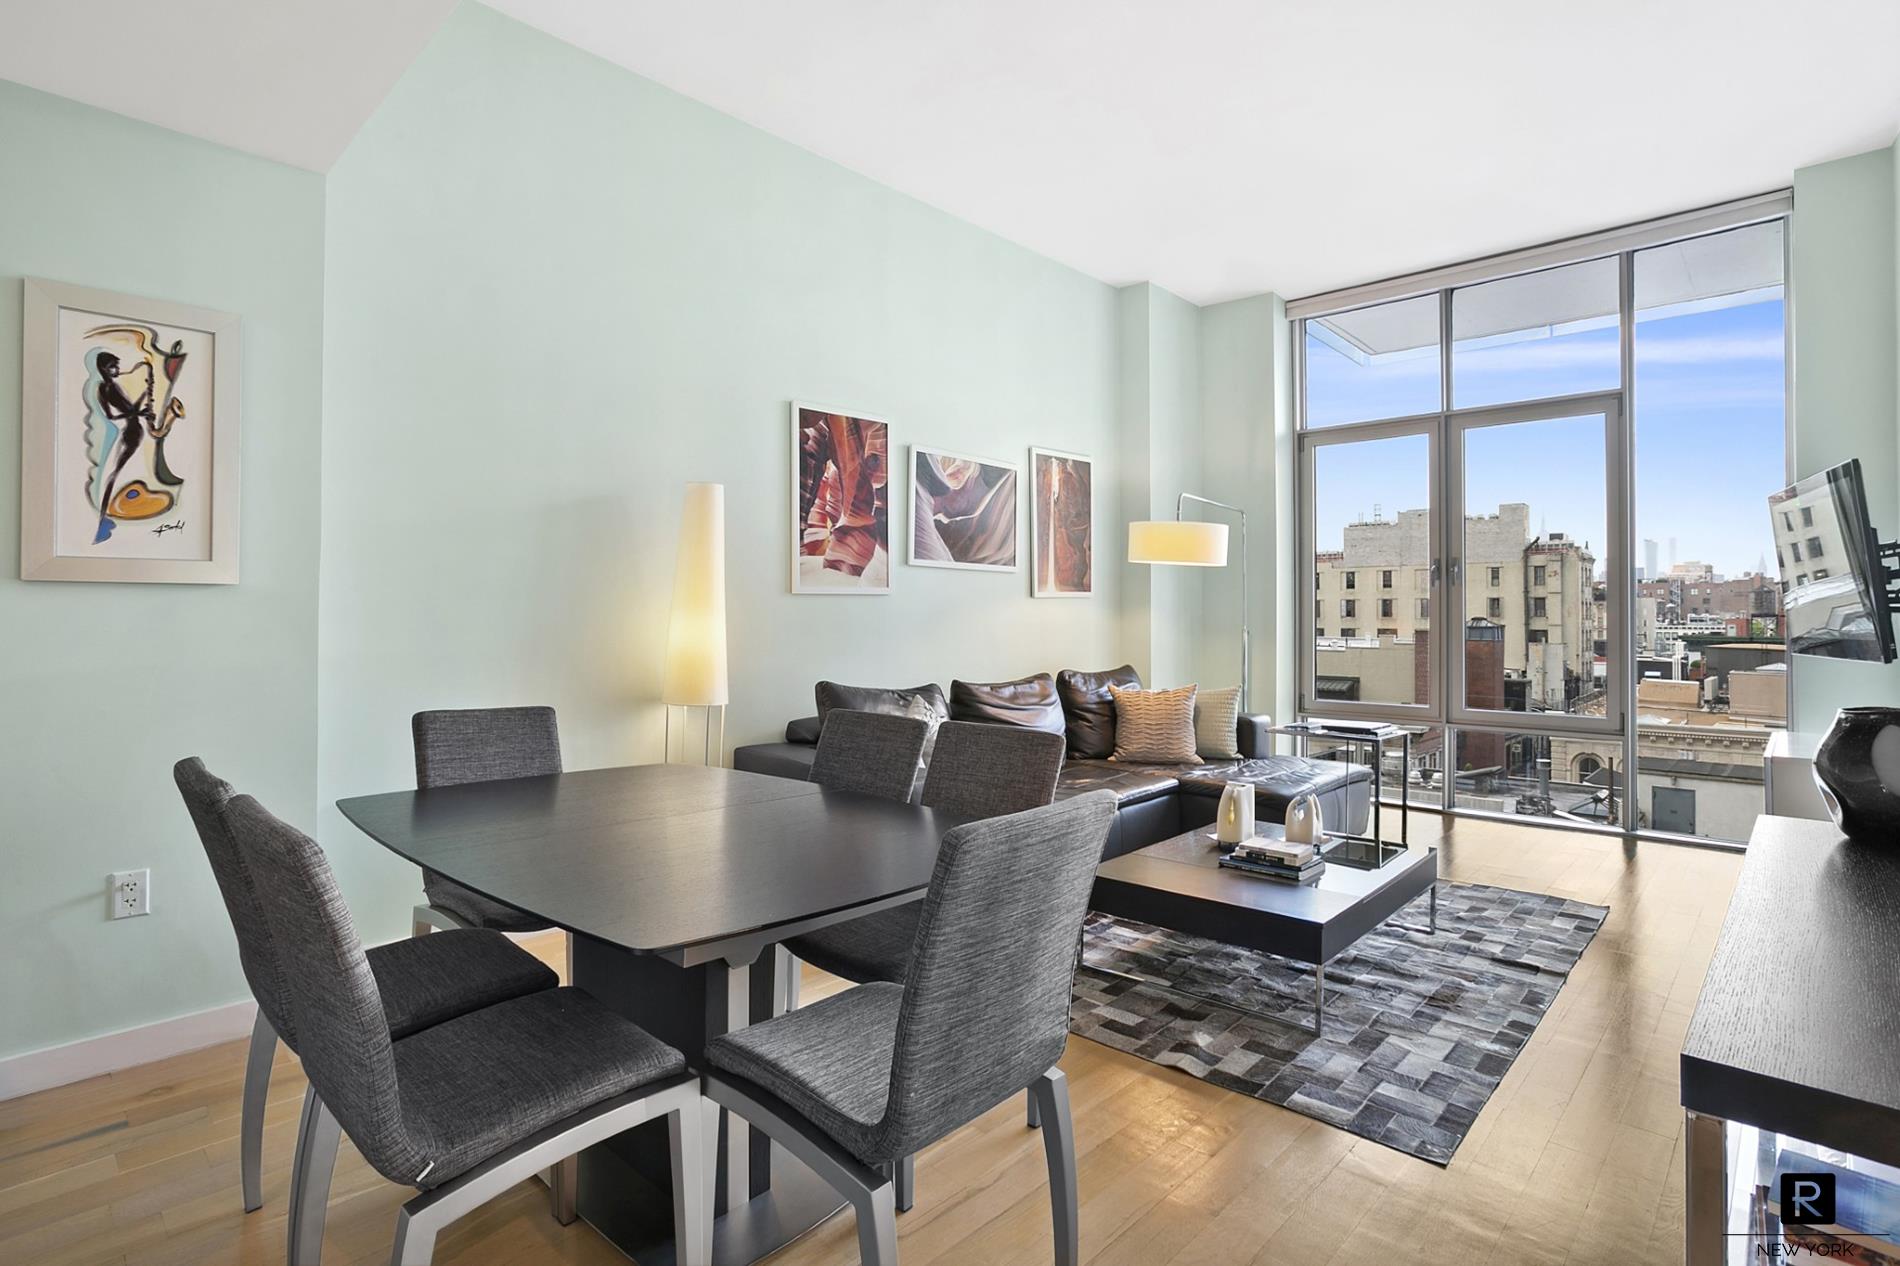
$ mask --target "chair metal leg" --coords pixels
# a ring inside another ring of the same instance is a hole
[[[425,903],[417,905],[412,909],[412,935],[416,936],[425,935],[436,930],[458,930],[472,926],[449,912]]]
[[[263,1127],[269,1084],[278,1037],[260,1008],[254,1024],[248,1053],[242,1100],[240,1127],[240,1160],[243,1207],[247,1213],[262,1207],[261,1168]]]
[[[294,1234],[301,1208],[303,1175],[306,1165],[307,1140],[311,1137],[311,1127],[318,1099],[308,1087],[301,1106],[299,1124],[293,1148],[288,1196],[287,1221],[288,1234]]]
[[[413,1217],[406,1206],[398,1214],[391,1260],[392,1266],[431,1266],[436,1238],[439,1227],[435,1220],[427,1217]]]
[[[798,1009],[802,968],[800,960],[782,945],[776,945],[774,949],[777,1004],[774,1014],[781,1014]]]
[[[706,1162],[707,1143],[704,1131],[705,1115],[698,1099],[668,1115],[670,1151],[673,1179],[673,1201],[676,1259],[681,1265],[711,1261],[712,1223],[712,1187]]]
[[[909,1212],[914,1207],[915,1197],[915,1156],[902,1157],[894,1166],[894,1196],[896,1213]]]
[[[398,1217],[391,1260],[394,1266],[429,1266],[438,1236],[442,1229],[543,1168],[556,1167],[581,1150],[662,1115],[681,1119],[675,1150],[675,1216],[682,1221],[680,1264],[710,1261],[710,1211],[703,1199],[697,1214],[691,1205],[694,1191],[704,1191],[705,1162],[694,1153],[703,1147],[703,1109],[696,1076],[682,1075],[668,1082],[642,1088],[598,1103],[519,1142],[440,1186],[422,1192],[405,1204]],[[304,1266],[293,1257],[291,1266]]]
[[[341,1132],[340,1125],[311,1087],[306,1090],[305,1122],[300,1143],[292,1216],[287,1227],[287,1266],[319,1266],[328,1199]]]
[[[1036,1129],[1040,1127],[1041,1121],[1039,1108],[1036,1096],[1033,1089],[1026,1094],[1027,1104],[1027,1126],[1031,1129]]]
[[[1042,1128],[1048,1167],[1054,1238],[1054,1260],[1057,1266],[1079,1266],[1079,1202],[1073,1125],[1065,1075],[1053,1067],[1030,1087],[1042,1110]]]
[[[856,1216],[862,1266],[897,1266],[894,1186],[888,1182],[860,1192],[850,1193]]]
[[[578,1156],[570,1156],[551,1167],[550,1198],[552,1216],[557,1223],[564,1226],[573,1224],[577,1216]]]

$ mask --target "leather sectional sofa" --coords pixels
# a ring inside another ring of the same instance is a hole
[[[1132,668],[1102,673],[1063,672],[1060,684],[1046,673],[1006,683],[980,684],[954,681],[948,699],[935,684],[902,690],[863,689],[820,682],[816,692],[820,715],[790,721],[783,742],[740,746],[733,753],[734,768],[802,780],[809,774],[824,713],[837,707],[1001,724],[1026,724],[1067,734],[1070,749],[1055,793],[1059,799],[1099,789],[1113,790],[1120,804],[1103,856],[1114,857],[1214,821],[1222,788],[1232,780],[1255,785],[1258,820],[1282,822],[1289,802],[1305,794],[1317,795],[1328,828],[1363,833],[1369,823],[1372,770],[1345,761],[1272,754],[1266,715],[1240,715],[1233,757],[1218,757],[1190,765],[1160,765],[1119,762],[1097,754],[1112,750],[1113,709],[1105,685],[1136,682]]]

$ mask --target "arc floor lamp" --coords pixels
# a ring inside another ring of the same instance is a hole
[[[1247,712],[1250,676],[1250,639],[1247,591],[1247,544],[1246,513],[1242,508],[1184,492],[1177,499],[1175,520],[1130,521],[1128,532],[1128,560],[1133,563],[1182,566],[1225,567],[1228,561],[1229,528],[1223,523],[1184,519],[1184,506],[1189,501],[1235,514],[1239,520],[1241,546],[1240,551],[1241,650],[1239,687],[1241,712]]]

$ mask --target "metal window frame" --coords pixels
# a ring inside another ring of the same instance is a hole
[[[1315,454],[1320,447],[1423,433],[1428,443],[1430,497],[1446,506],[1462,503],[1444,498],[1453,473],[1449,450],[1454,432],[1462,439],[1461,415],[1570,406],[1607,398],[1615,400],[1615,418],[1606,417],[1606,474],[1611,575],[1633,577],[1635,538],[1635,258],[1640,250],[1780,220],[1783,234],[1782,298],[1784,317],[1784,474],[1790,483],[1796,478],[1797,283],[1792,266],[1795,230],[1792,190],[1783,189],[1559,241],[1288,301],[1296,451],[1295,526],[1299,584],[1316,594]],[[1606,681],[1622,686],[1610,699],[1621,713],[1613,726],[1579,728],[1566,715],[1458,710],[1451,703],[1463,699],[1463,683],[1452,679],[1453,639],[1439,638],[1426,702],[1420,704],[1320,701],[1316,689],[1315,621],[1310,603],[1299,603],[1295,704],[1298,712],[1383,719],[1442,730],[1444,766],[1439,811],[1533,826],[1559,826],[1722,850],[1739,850],[1745,843],[1639,828],[1640,779],[1634,662],[1636,611],[1631,583],[1608,587]],[[1612,256],[1618,261],[1620,385],[1618,389],[1461,410],[1452,409],[1452,295],[1459,288]],[[1308,427],[1305,321],[1341,312],[1435,293],[1439,296],[1440,409],[1428,414]],[[1497,814],[1455,806],[1455,769],[1459,732],[1466,729],[1492,733],[1621,736],[1622,756],[1621,827]],[[1434,613],[1452,610],[1443,527],[1451,512],[1432,504],[1428,532],[1431,578],[1425,597]],[[1787,685],[1789,725],[1798,713],[1798,677],[1791,662]]]

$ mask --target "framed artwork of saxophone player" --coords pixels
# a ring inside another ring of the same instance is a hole
[[[22,488],[21,579],[34,580],[236,584],[239,559],[239,322],[233,315],[28,277],[25,282],[22,376]]]

